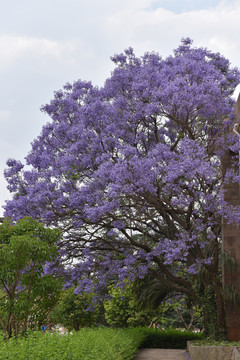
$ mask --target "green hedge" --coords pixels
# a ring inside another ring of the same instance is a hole
[[[84,329],[69,335],[62,335],[55,333],[50,333],[32,332],[27,338],[21,338],[17,340],[11,339],[7,343],[1,336],[0,345],[0,360],[114,360],[131,360],[144,340],[144,332],[140,329],[104,329]]]
[[[187,341],[192,340],[199,340],[203,339],[204,334],[200,333],[194,333],[190,331],[183,331],[174,329],[170,329],[162,331],[157,329],[143,329],[145,336],[145,340],[142,346],[146,348],[164,348],[181,349],[185,349],[187,346]]]

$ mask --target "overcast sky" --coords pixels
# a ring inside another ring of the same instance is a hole
[[[0,207],[10,198],[3,175],[7,158],[14,158],[23,161],[30,149],[32,140],[40,134],[42,125],[49,120],[39,109],[53,97],[53,92],[61,88],[67,82],[72,82],[79,79],[90,80],[97,85],[102,85],[113,69],[110,58],[113,54],[121,52],[130,46],[134,48],[137,55],[142,55],[147,51],[156,51],[166,58],[179,44],[182,37],[192,37],[195,46],[202,46],[221,53],[230,60],[233,66],[240,67],[240,0],[78,0],[0,0],[1,9],[0,16],[0,135]],[[4,212],[0,208],[0,216]]]

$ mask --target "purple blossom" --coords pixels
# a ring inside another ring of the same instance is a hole
[[[62,90],[56,92],[52,101],[41,108],[52,120],[43,127],[40,136],[33,141],[31,151],[26,157],[27,169],[17,160],[9,160],[5,172],[9,190],[13,195],[12,200],[6,202],[5,215],[17,219],[26,215],[31,216],[49,225],[57,226],[63,230],[64,238],[59,244],[59,250],[65,263],[66,286],[78,280],[79,286],[75,292],[88,291],[95,287],[100,291],[111,280],[124,284],[126,277],[132,281],[137,277],[142,278],[149,272],[158,272],[185,293],[194,291],[190,279],[203,267],[211,271],[212,258],[211,249],[221,242],[221,217],[225,218],[229,223],[240,223],[240,209],[228,205],[224,199],[223,184],[232,181],[240,183],[240,177],[236,167],[238,156],[234,159],[235,163],[224,175],[221,170],[221,160],[227,148],[239,155],[239,140],[227,130],[235,120],[233,114],[234,101],[231,96],[240,79],[240,70],[231,68],[227,59],[206,49],[192,47],[192,41],[188,38],[183,40],[172,56],[162,59],[157,53],[147,53],[138,59],[131,48],[112,58],[116,67],[102,88],[95,87],[89,82],[77,81],[72,84],[67,83]],[[184,275],[178,277],[176,268]]]

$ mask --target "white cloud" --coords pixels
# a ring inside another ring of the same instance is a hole
[[[0,110],[0,121],[1,127],[4,123],[5,125],[11,118],[11,112],[8,110]]]
[[[72,42],[63,42],[53,41],[48,39],[42,38],[36,38],[24,36],[0,35],[0,50],[1,54],[0,61],[0,68],[12,66],[12,63],[27,55],[37,55],[41,57],[45,57],[60,58],[65,53],[73,52],[75,49],[75,44]]]
[[[234,66],[240,65],[240,41],[239,32],[240,2],[237,1],[228,3],[222,2],[215,9],[211,8],[207,10],[190,11],[178,14],[171,11],[160,8],[150,11],[146,9],[129,10],[125,9],[121,12],[110,14],[105,23],[105,33],[109,38],[111,42],[115,41],[115,47],[122,48],[131,45],[140,53],[153,50],[158,51],[161,55],[166,56],[170,54],[173,48],[178,45],[182,37],[190,36],[194,41],[194,45],[207,47],[213,51],[219,51],[226,57],[230,59]]]

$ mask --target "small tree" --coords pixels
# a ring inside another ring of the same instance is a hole
[[[3,329],[8,338],[14,333],[16,337],[20,331],[25,332],[31,323],[31,326],[39,325],[45,320],[50,310],[56,302],[61,286],[60,282],[51,275],[44,275],[44,266],[46,262],[55,259],[57,255],[56,243],[60,237],[60,232],[55,229],[47,229],[41,224],[31,218],[24,218],[14,223],[10,219],[6,219],[0,227],[0,289],[1,293],[0,304],[0,321]]]
[[[69,330],[73,330],[77,331],[82,327],[90,327],[96,324],[98,313],[98,308],[95,308],[92,301],[93,295],[87,293],[79,295],[74,293],[74,287],[68,289],[61,292],[60,298],[56,306],[53,310],[51,314],[51,319],[57,324],[61,324]]]

